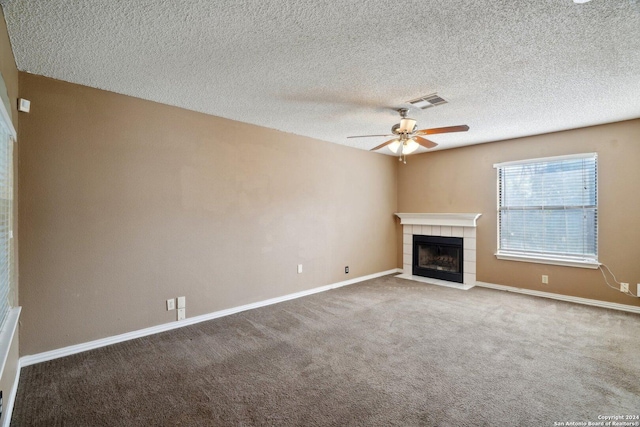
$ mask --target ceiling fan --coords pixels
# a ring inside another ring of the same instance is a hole
[[[417,130],[416,119],[407,118],[408,109],[402,108],[397,110],[401,117],[400,123],[393,125],[391,129],[392,134],[375,135],[350,136],[346,138],[377,137],[387,137],[394,136],[395,138],[385,142],[369,150],[374,151],[387,146],[393,153],[397,153],[400,147],[401,147],[399,160],[406,164],[406,155],[411,154],[421,146],[428,149],[436,147],[438,144],[422,136],[429,135],[456,132],[464,132],[469,130],[469,126],[463,125],[437,128]]]

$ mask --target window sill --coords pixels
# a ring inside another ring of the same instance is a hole
[[[598,261],[589,259],[579,259],[546,257],[544,256],[519,254],[503,253],[498,252],[494,255],[501,260],[505,260],[527,262],[545,264],[565,266],[582,268],[595,269],[599,268],[600,264]]]

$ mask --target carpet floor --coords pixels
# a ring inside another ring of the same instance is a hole
[[[23,426],[377,426],[557,426],[561,423],[601,421],[599,416],[640,414],[640,315],[479,288],[464,291],[413,282],[388,276],[365,282],[34,365],[22,369],[11,426]]]

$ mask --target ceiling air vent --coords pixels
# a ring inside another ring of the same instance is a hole
[[[447,103],[447,101],[442,98],[435,93],[417,98],[407,102],[414,106],[414,107],[422,109],[426,109],[435,106]]]

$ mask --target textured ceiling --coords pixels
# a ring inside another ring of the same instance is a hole
[[[199,0],[3,0],[2,4],[16,60],[20,70],[367,150],[383,142],[384,138],[346,139],[349,135],[388,133],[399,117],[392,108],[407,106],[406,100],[436,92],[450,103],[425,110],[410,110],[409,116],[418,120],[418,128],[468,124],[470,132],[433,136],[440,149],[562,130],[640,117],[640,0],[596,0],[579,5],[570,0],[472,0],[463,1],[441,0],[394,1],[376,0],[235,0],[221,1]]]

